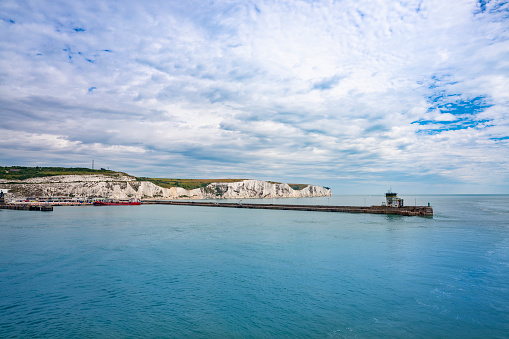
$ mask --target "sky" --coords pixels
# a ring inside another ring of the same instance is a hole
[[[108,168],[138,176],[173,178],[243,178],[331,186],[333,194],[383,194],[386,190],[414,194],[479,193],[509,194],[509,2],[500,0],[339,0],[309,1],[299,0],[204,0],[118,1],[0,0],[0,165],[87,167]]]

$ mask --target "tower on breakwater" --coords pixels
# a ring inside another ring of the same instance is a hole
[[[390,190],[386,193],[386,206],[391,207],[403,207],[404,205],[404,199],[397,197],[397,193],[395,193]]]

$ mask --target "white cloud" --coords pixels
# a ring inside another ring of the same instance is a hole
[[[332,180],[344,177],[360,182],[401,176],[422,186],[437,178],[457,183],[509,184],[507,156],[509,89],[508,5],[492,1],[482,8],[474,1],[322,1],[251,1],[185,2],[170,1],[147,3],[135,0],[119,4],[90,1],[83,3],[28,1],[24,7],[14,0],[0,3],[0,99],[2,103],[2,162],[31,162],[33,140],[43,137],[49,159],[72,153],[72,162],[87,162],[92,152],[107,157],[112,166],[132,166],[143,175],[166,172],[190,176],[220,175],[262,177],[277,175],[278,180],[305,177]],[[9,137],[26,134],[27,142],[15,143]],[[27,159],[13,156],[14,150],[26,150]],[[470,107],[468,112],[451,111],[463,105]],[[137,154],[135,161],[128,163],[129,154]],[[491,168],[489,176],[481,170],[487,166]]]

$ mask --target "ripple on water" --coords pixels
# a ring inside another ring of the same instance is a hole
[[[48,214],[24,213],[3,213],[0,217],[0,332],[3,337],[358,337],[447,337],[452,333],[459,337],[503,337],[508,333],[509,293],[507,286],[509,235],[505,214],[508,198],[470,197],[428,197],[437,212],[435,218],[395,218],[379,215],[202,208],[148,205],[130,209],[59,208]]]

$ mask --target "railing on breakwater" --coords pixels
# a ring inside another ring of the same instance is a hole
[[[240,208],[255,209],[289,210],[308,211],[333,212],[356,213],[387,214],[409,216],[424,216],[433,217],[433,208],[430,206],[405,206],[401,207],[379,206],[360,207],[358,206],[340,206],[318,205],[297,205],[275,204],[260,204],[238,203],[201,202],[193,201],[172,201],[150,200],[144,200],[141,204],[156,204],[179,205],[192,206],[215,207]]]

